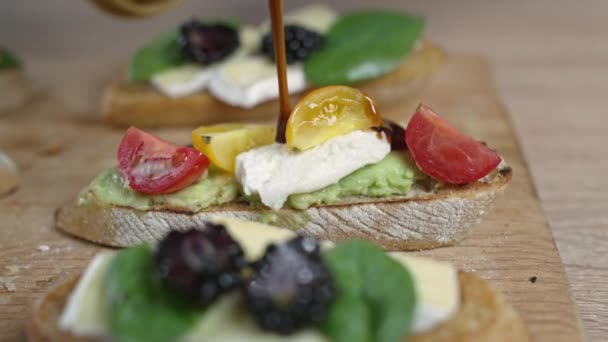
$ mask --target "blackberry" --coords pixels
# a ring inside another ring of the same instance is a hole
[[[307,59],[324,45],[324,37],[318,33],[297,25],[285,25],[284,29],[285,31],[286,58],[287,64],[292,64],[299,61],[303,61]],[[264,54],[274,61],[275,57],[274,53],[272,33],[268,33],[263,36],[261,49],[263,54]]]
[[[206,223],[204,230],[198,230],[192,229],[185,232],[172,231],[160,243],[156,252],[155,259],[162,283],[167,287],[196,301],[202,305],[207,305],[214,301],[219,295],[239,286],[241,279],[240,274],[246,263],[243,251],[239,244],[229,235],[224,226]]]
[[[336,292],[330,272],[321,257],[319,243],[312,239],[303,237],[298,237],[282,245],[270,245],[262,259],[254,265],[255,272],[252,278],[248,280],[244,289],[247,305],[261,328],[287,335],[307,326],[317,324],[325,319],[330,305]]]
[[[405,137],[406,130],[400,125],[391,120],[383,119],[382,126],[372,128],[378,132],[384,132],[387,136],[391,144],[391,150],[406,150],[408,149]]]
[[[210,64],[224,59],[236,50],[240,44],[238,31],[228,25],[218,24],[205,24],[192,20],[182,25],[179,30],[178,43],[184,55],[188,58],[200,64]]]

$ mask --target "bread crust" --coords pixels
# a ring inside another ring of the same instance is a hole
[[[278,100],[268,101],[250,109],[246,109],[225,104],[207,92],[203,92],[178,98],[171,98],[163,95],[152,86],[146,83],[134,83],[121,80],[111,84],[106,91],[102,99],[101,110],[106,122],[115,126],[161,127],[172,126],[189,126],[234,121],[249,121],[269,119],[276,116],[278,105]],[[394,71],[382,77],[355,85],[373,98],[381,105],[386,105],[398,101],[402,101],[407,97],[414,97],[425,82],[445,60],[445,55],[443,51],[429,42],[423,42],[420,47],[414,52]],[[293,101],[300,97],[303,93],[292,96]]]
[[[459,272],[459,277],[461,292],[461,304],[459,309],[453,317],[439,326],[423,334],[411,336],[406,340],[410,342],[510,342],[514,341],[526,342],[531,340],[529,333],[522,320],[500,292],[496,291],[488,282],[471,273]]]
[[[379,198],[356,198],[338,205],[314,206],[306,210],[282,209],[277,212],[243,203],[233,203],[207,208],[195,213],[164,209],[160,210],[139,211],[128,207],[113,206],[96,202],[80,205],[73,200],[59,209],[56,215],[56,225],[58,229],[81,238],[101,244],[117,247],[125,247],[159,240],[172,230],[184,230],[201,225],[215,216],[235,217],[251,221],[268,222],[280,227],[297,230],[301,234],[325,240],[338,241],[350,239],[365,239],[388,250],[419,250],[451,245],[463,239],[473,225],[477,224],[491,209],[496,199],[504,192],[512,177],[511,168],[505,168],[498,179],[491,183],[476,182],[465,185],[449,185],[431,193],[422,193],[415,196]]]
[[[470,342],[481,341],[485,342],[530,341],[530,336],[522,320],[501,294],[492,288],[490,284],[472,273],[460,272],[459,277],[461,292],[461,306],[452,318],[433,329],[425,333],[408,337],[407,342]],[[31,320],[27,323],[26,332],[29,340],[33,342],[51,341],[74,342],[89,342],[100,341],[97,339],[78,337],[61,330],[58,324],[60,316],[66,304],[70,294],[76,286],[80,277],[76,276],[54,287],[35,303]]]

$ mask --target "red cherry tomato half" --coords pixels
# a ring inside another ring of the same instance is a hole
[[[208,158],[194,148],[179,146],[166,141],[136,128],[131,126],[127,131],[118,149],[119,170],[131,188],[139,192],[150,194],[159,194],[175,192],[188,186],[197,180],[207,168],[209,164]]]
[[[428,107],[421,104],[410,121],[406,130],[406,141],[415,161],[424,173],[444,182],[455,184],[461,184],[475,181],[485,176],[497,167],[502,160],[497,153],[451,126]]]

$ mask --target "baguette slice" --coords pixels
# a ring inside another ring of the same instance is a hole
[[[261,104],[251,109],[246,109],[225,104],[208,93],[204,92],[177,98],[171,98],[162,94],[151,85],[144,83],[135,83],[121,80],[110,85],[103,96],[101,109],[107,123],[116,126],[156,127],[171,126],[190,126],[232,121],[248,121],[274,118],[277,112],[278,100],[269,101]],[[388,105],[396,101],[402,101],[408,97],[415,97],[425,82],[443,62],[445,58],[443,51],[429,42],[423,42],[420,48],[414,52],[394,71],[382,77],[356,85],[360,89],[372,97],[382,106]],[[296,101],[302,94],[291,97]]]
[[[243,203],[233,203],[207,208],[195,213],[179,211],[174,208],[163,208],[146,211],[140,211],[127,207],[113,206],[96,202],[80,206],[76,201],[71,201],[57,211],[56,224],[60,230],[87,240],[110,246],[123,247],[159,240],[171,230],[183,230],[199,225],[215,216],[235,217],[251,221],[271,222],[275,226],[287,228],[299,228],[298,232],[321,240],[337,241],[351,239],[365,239],[388,250],[419,250],[451,245],[463,239],[473,225],[479,222],[491,208],[496,198],[502,194],[513,176],[510,167],[503,166],[498,171],[497,179],[491,183],[477,182],[459,186],[450,185],[431,192],[426,192],[416,188],[412,190],[413,195],[382,198],[354,198],[337,205],[314,206],[306,210],[281,209],[277,212]]]
[[[461,306],[452,318],[433,329],[420,335],[410,336],[406,341],[411,342],[441,342],[445,341],[458,342],[472,342],[476,341],[493,342],[519,341],[521,342],[530,341],[530,337],[521,319],[500,293],[493,289],[490,284],[472,273],[460,272],[459,277],[461,292]],[[97,341],[94,339],[78,337],[61,330],[58,324],[62,312],[71,293],[77,285],[79,277],[73,278],[53,288],[47,293],[34,305],[33,316],[26,326],[26,333],[29,340],[34,342],[45,341],[80,342]]]

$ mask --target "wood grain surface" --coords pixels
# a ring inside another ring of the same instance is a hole
[[[608,333],[608,257],[608,159],[605,151],[608,122],[605,113],[605,94],[608,75],[608,23],[605,19],[608,2],[601,0],[517,0],[501,2],[476,0],[383,0],[373,5],[405,8],[428,17],[429,36],[451,51],[463,51],[489,57],[502,100],[508,108],[519,140],[564,263],[589,340],[604,341]],[[264,16],[265,6],[257,2],[192,0],[175,12],[145,21],[123,22],[98,13],[84,1],[44,2],[33,0],[23,0],[18,2],[0,1],[0,45],[10,46],[24,56],[30,77],[41,91],[27,111],[29,115],[45,118],[39,126],[64,120],[69,111],[87,111],[91,116],[83,116],[79,121],[93,124],[94,109],[101,86],[108,81],[140,42],[187,17],[212,13],[258,20]],[[51,281],[78,268],[94,252],[87,249],[75,258],[65,256],[76,243],[63,239],[49,242],[51,250],[43,253],[35,248],[47,238],[51,216],[50,208],[93,176],[92,168],[111,164],[113,156],[96,153],[78,159],[78,164],[64,170],[65,174],[57,194],[39,190],[46,184],[58,182],[52,177],[30,180],[32,187],[22,188],[16,195],[20,200],[12,200],[0,207],[0,263],[12,262],[0,269],[0,330],[3,337],[18,336],[19,321],[27,316],[25,306]],[[52,151],[68,141],[68,137],[45,130],[41,133],[6,127],[8,121],[0,120],[0,132],[11,131],[10,139],[0,137],[0,148],[11,142],[11,152],[25,155],[16,157],[23,169],[46,166],[63,167],[62,156],[48,156],[44,149]],[[367,0],[340,1],[328,1],[339,8],[370,7]],[[27,257],[39,259],[37,268],[21,262]],[[287,0],[287,7],[295,7],[308,1],[302,0]],[[516,221],[528,219],[527,209],[514,216]],[[44,111],[49,102],[62,111],[52,113]],[[81,130],[81,126],[67,122],[71,130]],[[4,224],[10,221],[19,224],[10,230]],[[103,142],[111,145],[118,135]],[[14,294],[6,286],[22,290]],[[36,203],[28,203],[24,198],[36,199]],[[62,263],[63,269],[54,268],[56,263]],[[76,146],[71,148],[86,150],[93,149]],[[42,166],[35,159],[42,159]]]
[[[423,100],[463,130],[495,147],[513,167],[514,179],[504,198],[499,200],[497,206],[469,238],[456,246],[421,253],[452,261],[465,271],[474,271],[500,288],[524,318],[537,341],[575,341],[581,339],[578,319],[565,274],[550,233],[505,113],[493,88],[487,66],[481,59],[455,57],[436,75]],[[22,167],[23,186],[14,194],[0,201],[3,228],[0,232],[3,247],[0,253],[3,294],[7,299],[2,308],[6,315],[1,322],[0,333],[14,339],[22,333],[22,321],[28,317],[30,302],[52,282],[82,266],[97,248],[59,233],[53,229],[53,212],[62,203],[68,200],[100,170],[115,164],[115,153],[122,131],[106,128],[90,120],[87,114],[66,114],[53,120],[43,120],[43,116],[62,111],[51,99],[42,99],[3,120],[0,126],[0,142]],[[385,116],[406,121],[415,107],[415,102],[405,102],[397,106],[382,109]],[[189,137],[187,128],[155,131],[170,140],[186,143]]]

